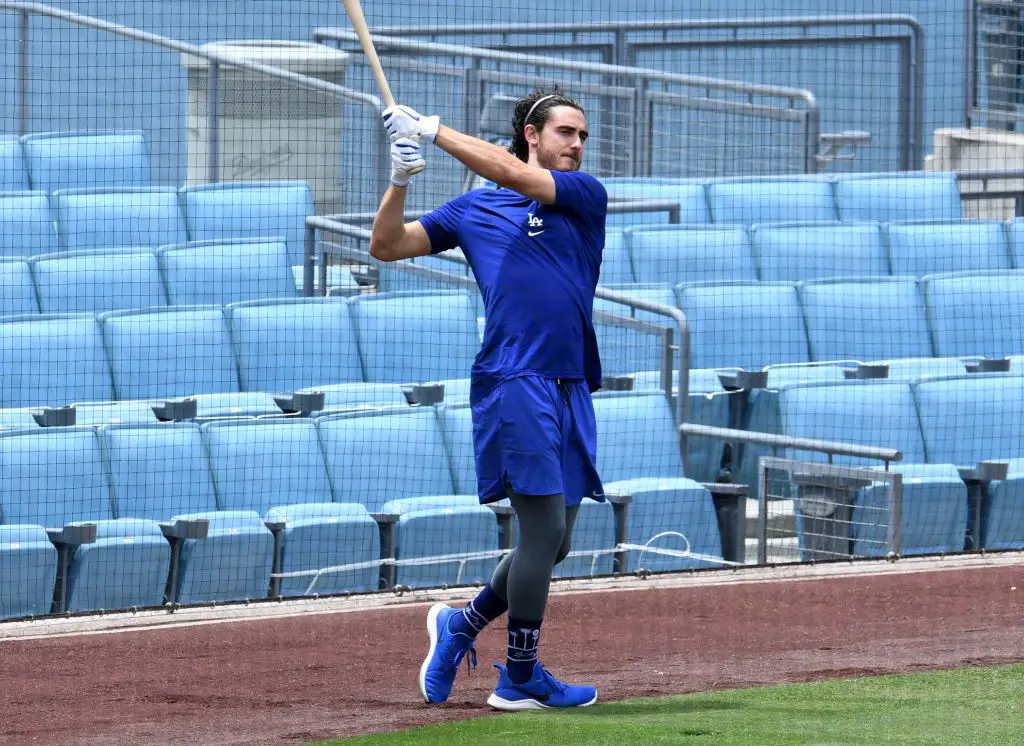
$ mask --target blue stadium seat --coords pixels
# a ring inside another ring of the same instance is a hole
[[[239,391],[238,374],[227,325],[220,306],[187,306],[110,312],[99,315],[99,319],[109,354],[117,399],[147,399],[170,398],[197,394]],[[89,399],[115,398],[94,396]],[[77,400],[87,400],[78,395]]]
[[[493,511],[481,505],[474,495],[431,495],[390,500],[381,507],[382,512],[399,515],[396,531],[396,558],[399,562],[395,575],[395,583],[413,588],[475,583],[480,584],[489,581],[498,562],[499,532],[497,520]],[[416,560],[451,555],[471,555],[478,553],[488,555],[477,558],[450,559],[444,562],[417,564]],[[415,564],[401,564],[411,561]]]
[[[112,381],[100,331],[95,317],[91,315],[36,314],[30,315],[0,317],[0,407],[58,406],[77,401],[100,401],[113,399]]]
[[[595,394],[594,407],[597,424],[598,438],[599,471],[607,492],[613,492],[607,485],[626,479],[649,477],[684,477],[679,438],[668,401],[664,394],[653,392],[622,393],[611,392]]]
[[[187,541],[182,545],[177,596],[180,603],[210,602],[266,597],[269,587],[273,550],[273,538],[255,511],[219,510],[208,458],[199,425],[192,423],[163,423],[155,425],[103,426],[100,431],[109,466],[117,516],[162,520],[205,519],[210,522],[208,539]]]
[[[353,299],[350,306],[359,344],[366,380],[370,382],[393,383],[462,377],[468,374],[480,347],[478,336],[474,298],[467,292],[456,292],[430,294],[402,293],[363,296]]]
[[[425,382],[425,385],[439,385],[444,387],[444,402],[448,404],[461,404],[470,402],[472,383],[470,378],[458,378],[437,381]]]
[[[755,370],[777,363],[805,362],[809,360],[808,341],[795,285],[783,283],[713,283],[676,286],[679,304],[689,320],[691,335],[691,363],[693,368],[739,368]]]
[[[362,505],[351,503],[317,503],[291,505],[272,508],[266,516],[269,521],[282,521],[286,523],[282,539],[282,579],[279,593],[285,597],[318,594],[369,592],[378,589],[380,549],[379,526]],[[327,571],[322,574],[309,574],[313,571]]]
[[[1011,262],[1003,223],[995,221],[963,220],[959,221],[935,221],[911,223],[889,223],[884,226],[892,273],[896,275],[920,276],[951,272],[1010,269]]]
[[[48,538],[43,527],[36,525],[0,525],[0,619],[36,616],[50,613],[54,594],[57,569],[57,550]]]
[[[363,373],[356,336],[347,302],[337,298],[309,298],[273,301],[255,301],[231,304],[224,308],[238,362],[242,391],[290,392],[307,387],[320,389],[321,385],[363,381]]]
[[[172,188],[154,187],[108,187],[97,189],[72,189],[55,192],[53,198],[60,249],[66,251],[134,247],[152,248],[163,245],[185,242],[185,226],[176,191]]]
[[[603,285],[612,285],[631,284],[636,282],[627,248],[623,231],[611,229],[606,231],[605,245],[603,249],[599,283]]]
[[[406,497],[453,494],[454,488],[450,467],[439,425],[433,407],[324,415],[316,420],[334,491],[335,502],[361,502],[369,511],[377,511],[386,501]]]
[[[610,503],[584,500],[580,505],[572,534],[570,556],[554,567],[553,576],[559,578],[592,577],[612,574],[614,568],[614,554],[611,550],[616,546],[614,509]]]
[[[171,547],[157,523],[149,520],[122,519],[98,522],[95,542],[77,548],[68,576],[66,609],[70,611],[111,610],[135,607],[157,607],[163,604],[171,559]],[[115,576],[117,583],[110,582]]]
[[[800,284],[800,299],[803,306],[812,361],[872,360],[931,357],[933,351],[923,297],[916,281],[911,278],[888,278],[877,277],[805,282]]]
[[[613,323],[598,316],[596,312],[609,313],[663,327],[676,327],[676,323],[670,318],[599,298],[594,298],[594,326],[604,375],[625,375],[634,371],[660,367],[664,354],[664,340],[660,334],[644,331]],[[607,289],[642,300],[650,301],[675,308],[675,298],[670,285],[649,283],[619,286],[609,285]],[[680,333],[676,330],[676,340]]]
[[[226,418],[249,418],[282,415],[282,410],[275,400],[272,394],[264,392],[223,392],[219,393],[200,394],[193,397],[197,404],[197,421],[202,420]]]
[[[29,314],[39,312],[39,307],[31,271],[28,263],[22,259],[7,259],[0,257],[0,315]]]
[[[1018,218],[1007,221],[1006,226],[1006,230],[1009,249],[1014,268],[1019,269],[1024,269],[1024,219]]]
[[[705,185],[700,181],[666,178],[613,177],[602,179],[608,193],[610,201],[631,199],[660,200],[671,200],[680,206],[679,223],[711,223],[711,214],[707,199]],[[663,210],[657,212],[613,214],[608,216],[608,226],[622,226],[665,223],[668,216]]]
[[[1024,315],[1024,271],[937,275],[923,278],[924,293],[934,346],[937,354],[945,356],[975,356],[998,357],[1024,354],[1024,324],[1020,323]]]
[[[818,222],[756,225],[750,230],[760,280],[768,282],[792,282],[850,276],[890,275],[889,261],[878,223],[865,223]]]
[[[1024,377],[1017,375],[991,374],[972,374],[919,382],[913,387],[920,414],[921,424],[929,459],[935,462],[948,462],[970,467],[983,460],[1007,460],[1010,466],[1007,480],[988,482],[982,496],[980,536],[982,547],[988,549],[1024,549],[1024,445]]]
[[[963,218],[959,190],[956,175],[950,172],[936,173],[894,173],[879,175],[842,177],[835,183],[835,193],[841,221],[875,221],[880,222],[942,220],[958,220]]]
[[[459,494],[478,495],[478,489],[473,440],[473,428],[471,408],[467,404],[447,405],[438,408],[438,415],[442,428],[445,445],[452,467],[454,483],[454,491]]]
[[[49,198],[45,192],[35,191],[33,192],[0,192],[0,257],[27,257],[57,250],[57,238],[54,218],[51,208]]]
[[[378,560],[379,556],[378,526],[361,505],[334,503],[330,483],[315,424],[311,419],[274,418],[250,422],[229,421],[211,422],[202,426],[202,433],[208,449],[219,505],[224,510],[253,510],[269,520],[288,522],[282,537],[283,573],[294,573]],[[374,590],[377,586],[377,567],[368,567],[319,577],[301,575],[283,579],[280,592],[286,596],[320,594]]]
[[[13,190],[28,190],[30,185],[27,169],[21,144],[16,136],[2,135],[0,139],[0,191]]]
[[[756,269],[747,231],[742,226],[706,226],[681,225],[677,226],[650,226],[627,229],[625,235],[635,278],[639,283],[667,283],[671,284],[727,280],[756,280]]]
[[[379,262],[375,264],[378,270],[377,291],[383,293],[388,293],[404,291],[429,292],[447,292],[458,288],[450,282],[418,275],[404,270],[397,265],[414,266],[461,277],[472,278],[472,272],[469,266],[446,258],[450,254],[461,254],[461,250],[456,249],[439,255],[430,255],[402,261],[397,263]]]
[[[892,381],[913,382],[924,378],[965,374],[967,361],[961,358],[941,357],[934,358],[904,358],[880,361],[864,361],[871,363],[883,364],[889,366],[888,380]]]
[[[79,402],[73,405],[76,411],[76,425],[131,424],[157,424],[157,419],[152,407],[159,404],[164,404],[163,400],[157,401],[132,400],[128,401]]]
[[[903,455],[903,461],[889,468],[904,477],[901,519],[902,554],[962,551],[967,529],[967,490],[954,464],[929,464],[914,396],[908,384],[899,382],[850,381],[842,384],[803,384],[785,387],[780,392],[782,431],[786,435],[899,449]],[[850,505],[830,505],[827,515],[835,521],[840,555],[883,556],[888,550],[886,530],[890,517],[888,487],[883,483],[875,483],[858,491]],[[809,521],[822,516],[801,510],[802,502],[798,499],[796,513],[798,536],[806,559]],[[837,465],[877,467],[877,462],[855,457],[836,455],[830,461]],[[791,457],[814,461],[825,461],[825,454],[800,452]]]
[[[712,181],[708,186],[708,196],[714,223],[753,225],[759,223],[800,221],[830,221],[839,219],[831,182],[819,179],[788,178],[766,179],[761,177],[737,178]]]
[[[325,402],[324,411],[406,406],[408,402],[402,390],[402,384],[373,384],[353,382],[318,386],[312,386],[299,390],[305,393],[318,391],[325,393]]]
[[[89,427],[62,427],[0,433],[0,506],[5,522],[35,524],[50,528],[59,528],[71,523],[86,521],[97,524],[98,546],[91,550],[75,552],[69,572],[70,590],[80,589],[72,601],[73,610],[87,611],[116,606],[150,605],[151,591],[144,589],[142,579],[162,576],[166,583],[169,555],[150,539],[158,535],[166,547],[160,528],[150,521],[116,522],[112,507],[111,490],[96,429]],[[120,535],[121,540],[103,541]]]
[[[296,292],[293,274],[288,262],[287,248],[282,238],[201,241],[159,248],[157,256],[170,301],[173,305],[226,304],[253,300],[294,297]]]
[[[0,409],[0,430],[11,430],[37,427],[38,425],[33,416],[31,409],[26,408],[24,409]]]
[[[148,148],[142,132],[64,132],[36,133],[23,136],[21,140],[33,188],[50,192],[65,189],[106,186],[121,187],[147,186],[152,184]]]
[[[166,305],[167,301],[156,258],[150,249],[113,249],[49,254],[33,257],[31,266],[39,296],[39,302],[43,313],[96,313],[116,310]]]
[[[228,182],[183,187],[182,192],[189,241],[196,241],[277,236],[284,237],[288,250],[288,262],[293,266],[302,264],[304,256],[305,217],[314,214],[311,192],[307,183],[299,181],[268,181],[264,182]]]

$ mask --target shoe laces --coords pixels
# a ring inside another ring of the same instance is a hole
[[[556,679],[538,660],[537,665],[539,667],[546,685],[556,692],[563,693],[567,685]]]
[[[473,669],[477,668],[477,654],[475,648],[475,641],[470,638],[469,643],[465,647],[460,646],[458,651],[453,658],[452,667],[457,670],[464,657],[467,664],[467,673],[471,674]]]

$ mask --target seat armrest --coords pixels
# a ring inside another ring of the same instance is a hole
[[[445,394],[445,386],[442,384],[415,384],[402,387],[402,391],[407,401],[410,406],[428,406],[443,403]]]
[[[291,394],[274,396],[275,403],[286,413],[309,413],[323,410],[325,406],[325,394],[319,390],[312,392],[295,392]]]
[[[734,371],[723,371],[718,374],[719,381],[725,390],[729,391],[767,389],[768,371],[764,370],[753,371],[743,370],[736,370]]]
[[[207,519],[179,519],[172,522],[162,522],[159,524],[164,537],[170,539],[181,540],[194,539],[199,540],[208,538],[209,522]]]

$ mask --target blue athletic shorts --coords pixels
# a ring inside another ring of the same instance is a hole
[[[567,506],[578,505],[584,497],[604,502],[603,487],[596,468],[597,437],[594,411],[588,386],[583,379],[554,379],[528,375],[502,381],[484,390],[482,386],[471,391],[474,446],[480,503],[489,503],[506,497],[506,484],[517,494],[532,495],[564,494]]]

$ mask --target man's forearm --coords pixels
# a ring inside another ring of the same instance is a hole
[[[444,150],[464,164],[472,172],[503,187],[514,189],[519,185],[518,178],[526,166],[506,149],[441,125],[433,143]]]
[[[405,226],[405,217],[404,213],[406,188],[402,188],[390,185],[383,196],[372,226],[370,246],[371,254],[385,260],[388,248],[400,242],[404,236]]]

